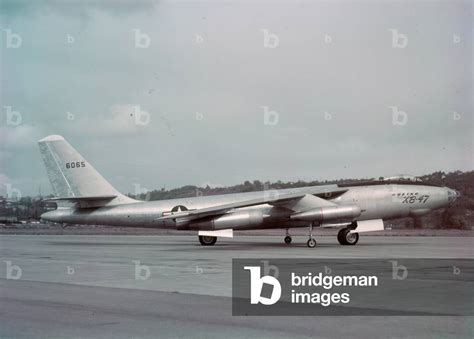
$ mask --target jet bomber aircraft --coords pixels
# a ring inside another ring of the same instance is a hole
[[[204,246],[214,245],[218,237],[233,237],[233,230],[280,229],[286,230],[285,244],[293,242],[288,230],[297,227],[308,227],[307,247],[314,248],[317,244],[312,234],[315,227],[335,227],[340,229],[336,238],[341,245],[356,245],[359,239],[359,233],[384,230],[383,221],[395,218],[421,216],[452,203],[460,194],[455,190],[426,183],[411,177],[395,177],[377,181],[359,182],[355,184],[338,184],[286,189],[153,201],[138,201],[121,194],[106,180],[61,136],[52,135],[38,141],[39,147],[55,197],[48,200],[60,203],[58,209],[42,214],[41,219],[61,223],[160,228],[197,231],[200,243]]]

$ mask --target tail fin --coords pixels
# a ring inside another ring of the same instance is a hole
[[[114,200],[119,203],[133,202],[133,199],[127,197],[121,194],[92,167],[62,136],[52,135],[38,141],[40,150],[47,172],[48,177],[53,189],[54,194],[59,198],[63,198],[109,200]]]

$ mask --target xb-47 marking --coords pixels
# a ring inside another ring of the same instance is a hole
[[[419,196],[411,196],[405,197],[402,203],[409,204],[413,204],[417,202],[420,203],[425,204],[429,198],[431,196],[429,195],[423,195]]]

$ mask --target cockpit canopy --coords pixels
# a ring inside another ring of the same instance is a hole
[[[398,175],[387,177],[380,177],[379,180],[382,181],[405,181],[418,182],[422,182],[421,178],[415,176],[404,174],[400,174]]]
[[[362,180],[353,182],[338,183],[338,187],[362,186],[384,185],[391,184],[417,185],[423,185],[441,187],[441,185],[423,180],[421,178],[410,175],[403,174],[387,177],[380,177],[377,179]]]

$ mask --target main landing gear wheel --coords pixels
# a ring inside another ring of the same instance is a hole
[[[310,238],[307,242],[307,246],[310,248],[315,248],[316,246],[316,240],[312,238]]]
[[[217,239],[217,237],[209,236],[199,236],[199,240],[202,246],[212,246],[216,243]]]
[[[351,230],[347,228],[342,228],[338,233],[337,238],[338,240],[341,245],[356,245],[359,239],[359,234],[354,232],[355,233],[350,233]]]
[[[284,238],[284,242],[287,244],[291,244],[292,240],[292,237],[291,236],[287,236]]]

